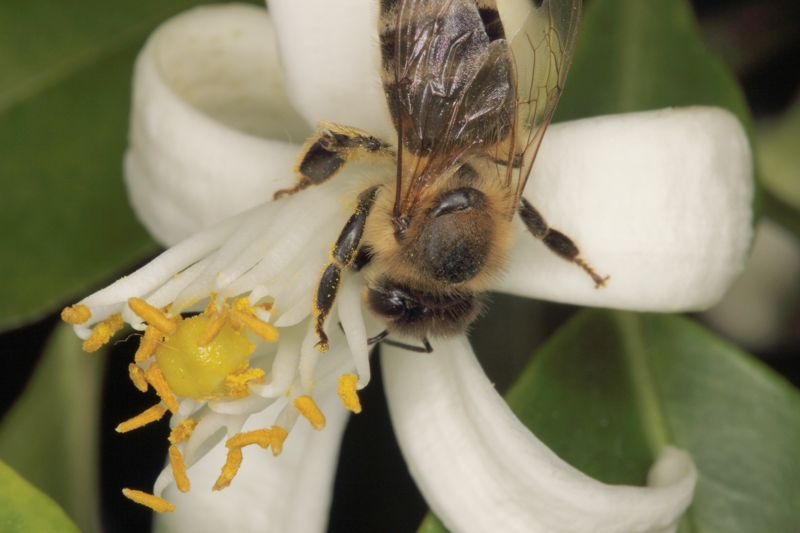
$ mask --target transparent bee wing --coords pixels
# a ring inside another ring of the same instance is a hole
[[[398,189],[395,216],[411,214],[424,188],[433,181],[447,176],[470,156],[501,141],[513,129],[515,98],[510,51],[504,39],[489,41],[474,0],[448,0],[444,2],[432,2],[424,0],[406,0],[398,3],[395,18],[394,36],[382,35],[382,43],[392,42],[393,49],[392,72],[386,72],[384,80],[388,103],[397,129],[400,147],[399,154]]]
[[[577,40],[582,0],[542,0],[538,8],[535,1],[531,0],[529,12],[521,28],[511,40],[511,48],[516,69],[518,101],[516,134],[520,137],[516,144],[523,154],[517,184],[517,200],[521,196],[546,128],[552,117],[563,88]]]

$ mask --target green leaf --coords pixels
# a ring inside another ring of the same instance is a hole
[[[168,17],[199,2],[195,0],[79,0],[56,2],[48,0],[9,0],[0,11],[0,211],[0,292],[0,329],[15,326],[38,317],[122,271],[125,266],[157,249],[136,220],[128,205],[121,177],[122,157],[126,143],[132,67],[135,55],[152,29]]]
[[[691,453],[699,472],[694,501],[679,530],[686,533],[800,532],[800,393],[761,363],[686,318],[669,315],[651,315],[586,309],[574,318],[541,349],[506,398],[525,425],[569,463],[603,482],[643,485],[650,465],[664,444],[673,444]]]
[[[50,339],[35,373],[23,394],[9,412],[0,427],[0,457],[30,482],[58,502],[83,531],[100,531],[98,491],[98,443],[100,396],[104,356],[82,352],[80,339],[75,336],[71,326],[60,324]]]
[[[684,0],[592,0],[585,9],[576,51],[563,95],[556,112],[555,120],[560,121],[599,115],[639,111],[675,106],[708,105],[724,107],[735,113],[749,130],[751,119],[743,93],[729,70],[706,46],[689,2]]]
[[[36,489],[4,463],[0,462],[0,521],[3,533],[79,533],[79,529],[72,523],[61,508],[47,496]]]
[[[769,120],[759,124],[756,133],[756,152],[759,164],[761,182],[766,190],[764,201],[764,213],[784,225],[796,234],[800,236],[800,152],[798,148],[800,141],[800,99],[798,99],[784,116],[779,119]]]

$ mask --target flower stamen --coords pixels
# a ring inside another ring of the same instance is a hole
[[[311,424],[315,430],[319,431],[325,428],[326,421],[325,417],[317,405],[311,397],[307,395],[303,395],[297,397],[294,401],[294,406]]]
[[[121,313],[115,313],[105,320],[97,324],[93,330],[91,336],[83,342],[83,350],[90,353],[98,350],[110,340],[112,336],[124,326],[124,321],[122,320]]]
[[[181,492],[185,493],[189,491],[191,485],[186,472],[186,464],[180,451],[173,443],[169,448],[168,454],[169,452],[170,463],[173,473],[175,479],[176,485]]]
[[[117,426],[116,431],[120,433],[124,433],[138,428],[161,419],[167,410],[166,405],[159,403],[148,409],[136,416],[126,421],[121,423]]]
[[[267,449],[273,441],[272,432],[267,429],[260,429],[237,434],[232,437],[226,442],[226,446],[229,450],[226,460],[226,464],[222,467],[222,472],[212,489],[217,491],[228,487],[238,471],[243,459],[242,448],[249,445],[256,444],[262,448]]]
[[[137,365],[132,362],[129,366],[129,374],[130,378],[134,385],[138,390],[142,392],[146,392],[148,388],[148,383],[145,376],[145,372]]]
[[[150,325],[145,330],[145,332],[141,339],[139,347],[136,352],[133,360],[138,363],[143,362],[150,358],[155,352],[158,346],[163,340],[163,334],[154,326]]]
[[[178,412],[178,402],[159,366],[157,362],[153,362],[144,373],[144,377],[153,387],[162,400],[173,414]]]
[[[282,451],[282,447],[283,443],[288,436],[288,432],[282,427],[277,425],[273,425],[270,430],[271,434],[270,441],[270,446],[272,450],[273,455],[277,457]]]
[[[232,308],[230,312],[233,326],[242,325],[255,334],[268,342],[275,342],[278,338],[278,330],[273,325],[263,321],[252,314]]]
[[[122,491],[123,495],[135,502],[148,507],[155,511],[160,513],[165,512],[173,512],[175,509],[175,505],[162,498],[141,491],[124,488]]]
[[[198,423],[197,419],[184,419],[174,428],[173,428],[168,439],[171,444],[175,444],[189,439]]]
[[[128,299],[128,305],[132,312],[144,321],[158,329],[165,335],[173,335],[177,329],[177,324],[175,318],[170,318],[162,311],[154,307],[140,298],[133,297]]]
[[[247,397],[250,393],[248,383],[253,382],[258,383],[264,381],[265,372],[259,368],[249,368],[244,371],[228,375],[225,379],[225,386],[228,392],[227,396],[235,399]]]
[[[362,409],[357,392],[358,377],[354,374],[348,373],[340,376],[338,382],[338,394],[342,400],[344,406],[349,410],[355,413],[360,413]]]
[[[80,304],[76,304],[76,305],[64,308],[62,311],[61,316],[62,320],[67,323],[73,325],[78,325],[87,322],[92,316],[90,309],[86,305]]]
[[[204,347],[210,344],[215,339],[226,323],[228,316],[227,307],[224,305],[222,311],[213,315],[207,327],[199,337],[197,343],[199,347]]]

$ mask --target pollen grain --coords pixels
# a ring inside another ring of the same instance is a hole
[[[238,399],[246,397],[251,393],[247,383],[254,382],[264,381],[265,372],[259,368],[248,368],[247,370],[228,375],[225,379],[225,386],[228,392],[227,396]]]

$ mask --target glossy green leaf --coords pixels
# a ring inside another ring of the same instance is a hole
[[[709,49],[704,41],[688,0],[593,0],[585,8],[576,51],[563,95],[556,112],[555,120],[560,121],[599,115],[656,109],[673,106],[709,105],[727,108],[737,115],[746,127],[750,128],[751,120],[744,96],[731,72]]]
[[[0,461],[0,524],[4,533],[79,533],[79,529],[72,523],[62,509],[46,495],[36,489],[12,469],[4,463]]]
[[[62,324],[57,327],[27,388],[0,425],[0,458],[25,477],[28,481],[57,501],[83,531],[100,531],[98,491],[98,443],[100,395],[104,357],[98,353],[90,354],[83,352],[81,340],[75,336],[71,326]]]
[[[35,318],[118,273],[131,262],[155,251],[156,247],[136,221],[128,205],[121,177],[122,156],[126,143],[132,67],[135,55],[152,29],[168,17],[199,2],[195,0],[76,0],[58,3],[47,0],[7,0],[0,11],[0,199],[0,283],[0,330]]]
[[[673,444],[691,453],[699,472],[694,502],[682,523],[681,533],[747,533],[800,531],[800,393],[758,361],[689,320],[678,316],[587,310],[576,316],[541,349],[507,396],[510,407],[534,433],[565,460],[590,475],[608,483],[644,485],[648,468],[663,445]]]

